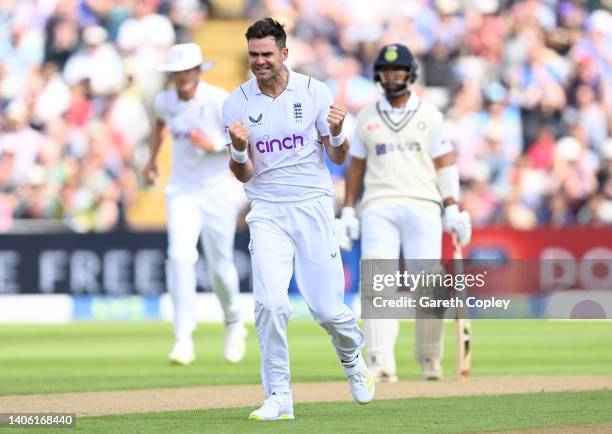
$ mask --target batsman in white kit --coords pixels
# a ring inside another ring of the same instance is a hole
[[[443,115],[437,108],[410,91],[409,86],[417,78],[417,65],[412,54],[405,45],[393,44],[381,48],[374,65],[374,78],[384,89],[384,97],[361,111],[356,119],[356,131],[350,150],[351,160],[347,174],[345,202],[338,224],[342,248],[351,248],[351,239],[358,239],[360,223],[355,208],[363,182],[364,189],[361,201],[361,237],[362,259],[400,259],[400,250],[406,260],[441,259],[443,229],[454,233],[461,245],[467,244],[471,236],[471,220],[468,213],[459,211],[459,174],[452,145],[446,138],[443,125]],[[377,381],[397,382],[395,355],[395,345],[399,330],[399,321],[395,319],[364,319],[364,329],[367,340],[366,348],[368,364]],[[422,366],[425,379],[433,380],[442,378],[443,319],[429,317],[427,312],[417,312],[415,331],[415,358]]]
[[[300,291],[314,318],[328,333],[349,382],[353,398],[362,405],[368,403],[374,397],[374,382],[360,353],[365,341],[352,312],[344,303],[344,273],[335,230],[331,178],[324,160],[324,151],[335,164],[341,164],[347,156],[348,143],[342,131],[346,110],[334,104],[331,92],[324,84],[313,78],[290,70],[284,63],[288,54],[284,27],[270,17],[253,24],[247,31],[249,64],[254,77],[237,88],[224,103],[223,111],[231,157],[230,166],[237,178],[244,183],[244,190],[253,203],[246,219],[250,230],[256,329],[261,353],[261,377],[266,400],[261,407],[250,414],[249,418],[256,420],[294,419],[286,328],[292,312],[287,290],[293,273]]]
[[[155,99],[154,107],[157,119],[152,139],[150,158],[144,170],[145,181],[153,183],[158,174],[156,161],[166,128],[172,136],[172,172],[165,191],[168,220],[168,258],[166,262],[167,285],[173,302],[175,343],[169,356],[170,362],[186,366],[196,359],[192,335],[196,327],[195,305],[196,295],[196,264],[198,257],[197,242],[201,240],[205,261],[213,287],[223,310],[225,322],[224,356],[227,361],[234,363],[241,361],[245,355],[247,330],[241,322],[238,298],[239,292],[239,281],[233,258],[234,239],[237,217],[245,196],[228,168],[222,114],[222,104],[228,94],[225,90],[200,80],[201,71],[210,67],[210,62],[203,62],[200,46],[191,43],[173,45],[169,50],[167,63],[158,68],[171,74],[175,88],[161,92]]]

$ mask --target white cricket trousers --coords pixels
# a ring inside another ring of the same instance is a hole
[[[238,298],[239,290],[239,281],[233,258],[235,230],[238,212],[243,195],[239,184],[228,175],[227,179],[213,186],[192,191],[173,188],[168,188],[166,192],[166,200],[168,219],[168,259],[166,265],[167,285],[172,297],[174,310],[174,331],[176,339],[190,338],[196,327],[195,312],[196,280],[195,264],[198,258],[197,241],[201,239],[205,263],[211,279],[211,283],[223,309],[226,324],[238,321],[240,313]]]
[[[440,259],[442,246],[442,222],[441,211],[407,204],[386,203],[370,206],[363,212],[361,220],[361,246],[363,259],[399,259],[401,250],[404,259]],[[399,329],[399,321],[395,319],[364,319],[364,329],[367,341],[366,348],[369,364],[389,374],[395,374],[396,368],[394,349]],[[432,358],[438,360],[442,359],[443,321],[438,319],[420,319],[415,322],[415,339],[414,352],[417,362],[422,363],[425,358]]]
[[[332,199],[326,196],[305,201],[285,203],[254,201],[246,218],[250,231],[250,247],[253,271],[253,291],[255,306],[255,320],[260,349],[262,386],[266,395],[290,392],[290,375],[289,356],[286,329],[292,311],[288,295],[288,289],[291,277],[294,272],[297,285],[314,318],[328,332],[340,361],[352,361],[359,353],[364,343],[363,333],[357,326],[354,314],[344,303],[344,275],[341,257],[335,231]]]

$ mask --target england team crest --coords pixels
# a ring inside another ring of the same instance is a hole
[[[293,104],[293,113],[295,122],[302,122],[303,118],[303,110],[301,102],[297,102]]]

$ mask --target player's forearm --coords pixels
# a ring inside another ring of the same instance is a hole
[[[244,163],[239,163],[230,158],[230,169],[234,175],[240,182],[244,183],[248,182],[251,178],[253,174],[253,166],[252,161],[248,160]]]
[[[149,151],[150,149],[149,160],[151,161],[155,161],[161,147],[163,140],[163,132],[165,127],[164,123],[158,120],[155,125],[150,142]]]
[[[353,157],[351,160],[347,173],[345,184],[345,193],[344,206],[353,207],[355,206],[362,184],[365,171],[365,160]]]
[[[345,161],[348,155],[349,143],[346,139],[343,144],[339,147],[335,147],[331,146],[327,147],[328,156],[332,162],[338,165],[342,165]]]

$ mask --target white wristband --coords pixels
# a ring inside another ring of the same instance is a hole
[[[338,136],[336,136],[330,135],[330,141],[331,145],[335,148],[339,147],[344,143],[346,139],[345,135],[343,131],[342,130]]]
[[[247,149],[241,150],[241,151],[236,149],[233,145],[233,144],[229,146],[230,150],[230,153],[232,160],[236,162],[236,163],[243,164],[247,162],[249,158]]]

